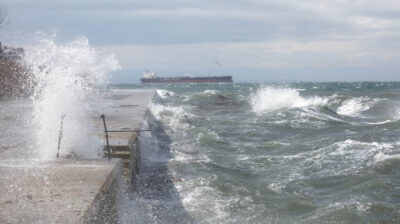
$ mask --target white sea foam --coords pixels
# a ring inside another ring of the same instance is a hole
[[[349,139],[344,141],[340,141],[326,147],[321,148],[317,150],[306,152],[297,155],[306,159],[301,162],[303,167],[307,167],[309,173],[312,169],[313,175],[325,177],[328,176],[347,175],[361,172],[367,167],[374,166],[383,156],[379,156],[380,153],[391,153],[395,147],[389,143],[367,142],[363,142]],[[339,166],[331,161],[340,161],[340,166]]]
[[[381,152],[377,153],[374,157],[375,162],[381,162],[391,159],[400,159],[400,154],[385,154],[384,152]]]
[[[221,93],[217,90],[204,90],[202,93],[202,95],[213,95]]]
[[[285,186],[280,183],[272,183],[268,185],[268,188],[276,193],[281,194],[282,192],[282,190]]]
[[[118,63],[113,56],[103,56],[98,54],[90,45],[87,39],[82,37],[72,42],[64,44],[57,43],[53,38],[39,40],[39,44],[27,50],[25,60],[33,75],[33,81],[35,85],[34,96],[33,94],[35,132],[36,136],[36,144],[38,155],[41,159],[52,159],[56,157],[57,147],[62,115],[65,115],[63,129],[63,133],[61,155],[69,155],[72,153],[78,156],[89,157],[97,156],[97,150],[100,142],[97,138],[88,136],[93,125],[91,120],[88,116],[91,110],[91,105],[99,96],[99,89],[103,87],[107,84],[107,74],[111,71],[118,69],[119,67]]]
[[[164,106],[160,104],[154,104],[154,103],[149,106],[149,108],[153,115],[158,119],[163,121],[167,123],[170,128],[175,131],[180,131],[189,130],[192,126],[188,123],[187,122],[190,118],[194,116],[194,115],[187,112],[181,107]]]
[[[207,130],[207,131],[203,133],[199,133],[197,139],[196,137],[196,142],[201,143],[199,142],[206,141],[207,141],[207,139],[215,141],[221,141],[221,139],[217,132],[211,130]]]
[[[368,202],[356,202],[355,205],[357,210],[363,212],[364,212],[368,211],[371,207],[372,203]]]
[[[164,99],[177,95],[174,92],[160,89],[159,89],[156,91],[158,96],[163,99]]]
[[[229,204],[229,200],[227,200],[221,196],[219,192],[214,189],[215,188],[210,187],[212,178],[204,178],[200,177],[192,181],[185,182],[187,186],[179,186],[179,188],[189,189],[182,193],[182,201],[185,207],[192,216],[197,220],[203,220],[209,223],[220,223],[229,218],[229,214],[226,210],[226,205]]]
[[[341,106],[337,109],[337,113],[339,114],[351,116],[357,116],[363,111],[370,109],[370,107],[377,101],[375,100],[371,100],[370,98],[366,97],[357,97],[359,98],[355,98],[349,99],[344,101]]]
[[[386,121],[378,122],[366,122],[366,124],[373,125],[379,125],[389,123],[394,121],[390,120],[384,120]]]
[[[299,90],[288,88],[281,88],[266,86],[260,88],[256,93],[252,95],[250,101],[254,112],[259,113],[267,111],[272,111],[283,108],[290,108],[314,106],[319,105],[323,105],[327,103],[329,99],[315,96],[313,97],[304,97],[300,96]]]

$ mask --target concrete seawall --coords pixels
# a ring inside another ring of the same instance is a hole
[[[0,208],[0,223],[115,223],[117,219],[118,190],[124,178],[133,183],[139,166],[140,157],[139,148],[140,143],[139,132],[116,132],[109,134],[110,145],[112,146],[111,161],[106,158],[89,160],[81,159],[60,159],[46,162],[35,160],[0,160]],[[105,115],[107,125],[109,130],[137,130],[142,128],[148,110],[148,106],[155,94],[155,90],[136,90],[132,91],[113,91],[107,94],[111,102],[101,111],[97,111],[92,115],[97,129],[92,134],[104,137],[104,127],[100,115]]]
[[[140,160],[140,143],[139,139],[141,131],[133,132],[129,132],[132,130],[140,130],[143,126],[146,118],[149,112],[148,105],[155,95],[155,90],[131,90],[127,91],[121,90],[110,93],[109,98],[112,98],[112,103],[104,112],[106,124],[109,131],[125,131],[123,132],[115,132],[109,133],[109,141],[111,148],[111,158],[122,158],[124,165],[124,173],[132,185],[135,181],[136,173],[138,172]],[[104,126],[101,120],[97,119],[96,125],[96,129],[101,131],[97,134],[100,136],[104,136]]]

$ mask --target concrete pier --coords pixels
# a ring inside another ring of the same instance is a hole
[[[140,151],[139,153],[140,143],[139,138],[140,134],[139,130],[143,127],[146,116],[149,111],[148,109],[148,105],[155,95],[155,90],[148,89],[150,90],[120,90],[112,92],[108,96],[111,100],[111,104],[101,113],[104,114],[108,131],[127,131],[125,132],[109,132],[109,143],[111,147],[111,158],[122,158],[124,165],[124,173],[132,184],[135,180],[136,174],[138,172],[140,157]],[[104,126],[102,122],[99,118],[95,118],[96,124],[97,135],[104,136]],[[132,130],[138,130],[138,132],[128,132]]]
[[[102,158],[93,160],[77,159],[60,159],[46,162],[37,160],[15,160],[0,158],[0,223],[115,223],[117,214],[116,207],[120,179],[123,175],[123,167],[125,167],[125,173],[130,178],[136,175],[131,173],[137,172],[139,157],[139,134],[135,132],[124,132],[120,133],[110,133],[110,143],[113,147],[112,154],[113,159]],[[104,137],[104,128],[100,117],[101,113],[105,115],[107,124],[109,130],[126,130],[141,129],[144,123],[149,104],[155,94],[155,90],[131,90],[129,91],[112,91],[106,95],[110,98],[105,108],[92,114],[97,129],[92,134]]]
[[[115,218],[115,196],[117,189],[117,176],[120,175],[122,163],[116,159],[111,161],[103,160],[58,160],[50,162],[26,161],[0,161],[0,195],[0,223],[93,223],[97,220],[107,223],[112,223]]]

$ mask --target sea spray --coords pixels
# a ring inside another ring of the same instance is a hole
[[[54,38],[49,38],[41,39],[37,45],[28,49],[26,53],[25,61],[32,74],[32,78],[35,88],[32,98],[33,102],[33,117],[35,125],[35,145],[39,159],[54,159],[56,156],[58,128],[62,114],[65,114],[64,126],[62,143],[63,147],[60,151],[60,155],[64,156],[73,154],[82,157],[95,157],[99,148],[100,141],[94,137],[88,136],[93,125],[92,122],[88,116],[91,110],[91,105],[99,98],[100,90],[107,85],[107,77],[109,72],[119,69],[119,65],[114,56],[107,56],[99,55],[86,38],[81,37],[71,42],[64,44],[56,42]]]

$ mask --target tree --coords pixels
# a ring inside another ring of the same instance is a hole
[[[0,41],[0,98],[10,98],[24,96],[29,95],[32,91],[32,82],[30,82],[28,69],[20,62],[24,56],[24,48],[19,48],[4,46]],[[5,7],[0,4],[0,30],[7,22],[7,11]]]
[[[24,55],[24,48],[16,48],[5,46],[0,46],[0,99],[5,98],[12,98],[17,97],[26,96],[32,93],[33,84],[30,79],[30,75],[29,71],[25,65],[21,61]]]

